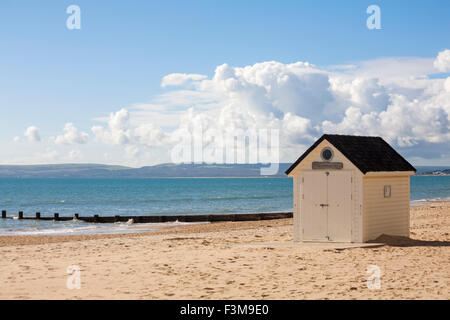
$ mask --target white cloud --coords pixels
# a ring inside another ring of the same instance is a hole
[[[108,129],[101,126],[93,126],[91,130],[93,132],[97,139],[106,144],[115,145],[121,145],[129,143],[131,138],[131,132],[128,128],[128,122],[130,116],[128,110],[123,108],[115,113],[111,113],[108,120]]]
[[[435,72],[433,64],[434,58],[408,57],[387,57],[364,61],[361,61],[354,69],[349,69],[344,73],[358,77],[362,77],[377,78],[384,82],[390,82],[394,80],[398,81],[402,79],[407,79],[421,77]]]
[[[171,86],[180,86],[188,83],[194,81],[199,81],[207,78],[207,76],[199,74],[174,73],[167,75],[163,77],[161,85],[162,87]]]
[[[82,157],[82,152],[79,150],[73,149],[75,150],[71,150],[68,155],[68,159],[72,160],[70,161],[76,160],[80,160]]]
[[[151,123],[147,123],[139,126],[134,129],[133,136],[136,143],[139,144],[151,147],[154,146],[162,146],[166,145],[170,143],[169,138],[167,133],[160,128],[156,126]]]
[[[231,67],[226,64],[217,67],[212,78],[199,81],[195,88],[170,91],[164,94],[164,99],[159,105],[165,105],[169,108],[185,108],[184,114],[180,118],[177,129],[166,133],[170,136],[172,141],[186,134],[194,134],[194,128],[202,127],[205,132],[236,132],[240,130],[254,130],[260,128],[280,128],[282,148],[286,150],[296,145],[302,149],[323,133],[338,133],[382,136],[397,147],[407,151],[413,155],[430,156],[423,152],[425,146],[450,146],[450,97],[449,93],[450,79],[428,79],[427,74],[434,73],[433,59],[419,58],[387,58],[364,62],[352,68],[335,68],[331,71],[303,62],[288,64],[271,61],[243,67]],[[151,128],[163,136],[159,129]],[[204,108],[205,104],[213,107]]]
[[[165,145],[169,142],[167,134],[162,129],[151,123],[147,122],[133,128],[130,123],[130,112],[123,108],[115,113],[111,113],[108,122],[108,128],[101,126],[96,126],[92,127],[92,130],[97,139],[106,144],[113,145],[126,145],[130,144],[143,145],[148,147]]]
[[[60,153],[56,150],[50,148],[46,148],[44,152],[39,152],[35,153],[34,157],[33,157],[37,163],[53,163],[57,162],[60,158]]]
[[[138,147],[130,145],[130,146],[125,147],[125,157],[129,159],[135,159],[138,155],[140,151]]]
[[[322,133],[334,133],[382,136],[410,158],[450,157],[450,79],[435,79],[427,76],[436,72],[432,58],[413,58],[388,58],[366,61],[346,67],[321,68],[306,62],[299,62],[288,64],[272,61],[241,67],[234,67],[224,64],[217,67],[211,79],[201,75],[170,74],[161,81],[163,86],[177,86],[154,98],[148,103],[141,103],[114,112],[104,119],[98,118],[106,124],[93,126],[92,131],[97,141],[116,150],[108,149],[99,151],[101,157],[107,150],[108,160],[116,161],[118,154],[132,163],[151,161],[147,156],[158,157],[158,161],[169,161],[170,149],[186,135],[199,139],[202,130],[205,145],[213,146],[220,141],[213,138],[229,133],[250,132],[260,129],[279,129],[280,135],[282,161],[292,161]],[[440,68],[444,62],[441,52],[438,57]],[[71,127],[64,133],[73,132]]]
[[[28,138],[29,141],[34,142],[40,142],[41,140],[40,134],[39,133],[39,129],[35,126],[31,126],[27,128],[24,134],[24,136]]]
[[[442,72],[450,72],[450,50],[448,49],[447,49],[440,52],[434,62],[434,67],[438,70]]]
[[[83,132],[79,132],[77,128],[71,123],[67,123],[64,128],[64,134],[60,135],[55,138],[55,143],[58,144],[65,144],[69,145],[76,144],[85,144],[87,143],[89,139],[89,135],[87,133]]]
[[[449,118],[448,110],[450,105],[450,101],[447,101],[447,108],[443,108],[432,99],[422,100],[410,100],[406,97],[402,95],[392,95],[390,103],[385,110],[379,112],[373,111],[365,113],[360,109],[356,107],[350,107],[346,110],[345,115],[339,123],[333,123],[329,121],[323,121],[323,131],[333,133],[368,135],[379,135],[384,137],[388,141],[399,147],[409,147],[418,146],[421,142],[432,143],[450,143]]]
[[[80,160],[82,157],[82,152],[79,150],[72,150],[68,153],[57,150],[50,147],[46,147],[43,152],[36,152],[33,157],[33,163],[64,163],[76,161]]]
[[[450,93],[450,77],[447,77],[446,81],[445,79],[444,87],[446,91],[446,92]]]

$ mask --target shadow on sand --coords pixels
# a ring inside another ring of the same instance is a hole
[[[376,239],[368,242],[371,243],[383,243],[390,246],[405,247],[443,247],[450,246],[450,241],[428,241],[424,240],[412,239],[408,237],[387,235],[383,234]]]

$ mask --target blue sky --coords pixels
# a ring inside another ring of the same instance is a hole
[[[39,159],[32,155],[41,152],[67,152],[71,147],[58,151],[46,139],[59,135],[66,123],[73,123],[78,130],[93,135],[90,128],[124,107],[132,113],[133,105],[154,101],[163,94],[173,94],[175,89],[161,86],[162,77],[174,73],[199,74],[212,78],[216,68],[225,63],[233,67],[243,67],[269,61],[289,64],[299,61],[312,63],[319,68],[330,70],[335,65],[352,65],[384,58],[405,57],[435,59],[439,53],[449,48],[450,20],[450,3],[445,1],[182,1],[39,1],[4,0],[0,4],[0,124],[0,146],[8,150],[9,159],[2,159],[2,163],[65,162],[65,158]],[[76,145],[80,162],[107,162],[133,164],[121,158],[120,154],[125,145],[96,147],[92,136],[92,146]],[[382,30],[369,30],[366,26],[366,7],[376,3],[381,9]],[[42,139],[40,147],[11,142],[16,137],[21,137],[28,126],[36,126]],[[81,30],[66,29],[66,8],[73,3],[81,8]],[[146,151],[135,165],[167,160],[154,145],[146,145]],[[445,163],[442,154],[427,160],[422,159],[420,154],[412,152],[411,156],[420,164]],[[107,152],[115,155],[103,160],[94,151],[100,148],[103,157]],[[442,72],[435,72],[443,82],[448,75],[447,69]],[[441,140],[434,147],[448,146],[448,141]],[[299,150],[308,145],[308,140],[299,143]],[[186,108],[197,105],[194,100]],[[428,141],[425,148],[434,148]],[[175,128],[177,124],[161,126]]]

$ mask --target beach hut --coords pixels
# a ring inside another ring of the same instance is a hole
[[[285,174],[293,178],[294,222],[294,241],[364,242],[375,239],[382,234],[405,236],[409,236],[410,176],[415,173],[416,169],[380,137],[357,136],[325,134],[289,167]]]

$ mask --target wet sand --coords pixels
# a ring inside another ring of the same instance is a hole
[[[116,235],[66,236],[0,236],[0,299],[450,299],[450,203],[433,203],[423,206],[411,208],[411,239],[383,236],[375,241],[388,243],[383,247],[369,248],[336,249],[332,247],[292,244],[292,219],[246,222],[231,222],[184,226],[159,227],[157,232],[149,233]],[[381,272],[381,288],[373,290],[367,289],[368,265],[377,265]],[[67,280],[71,277],[67,272],[68,266],[78,266],[80,270],[81,289],[67,289]]]

